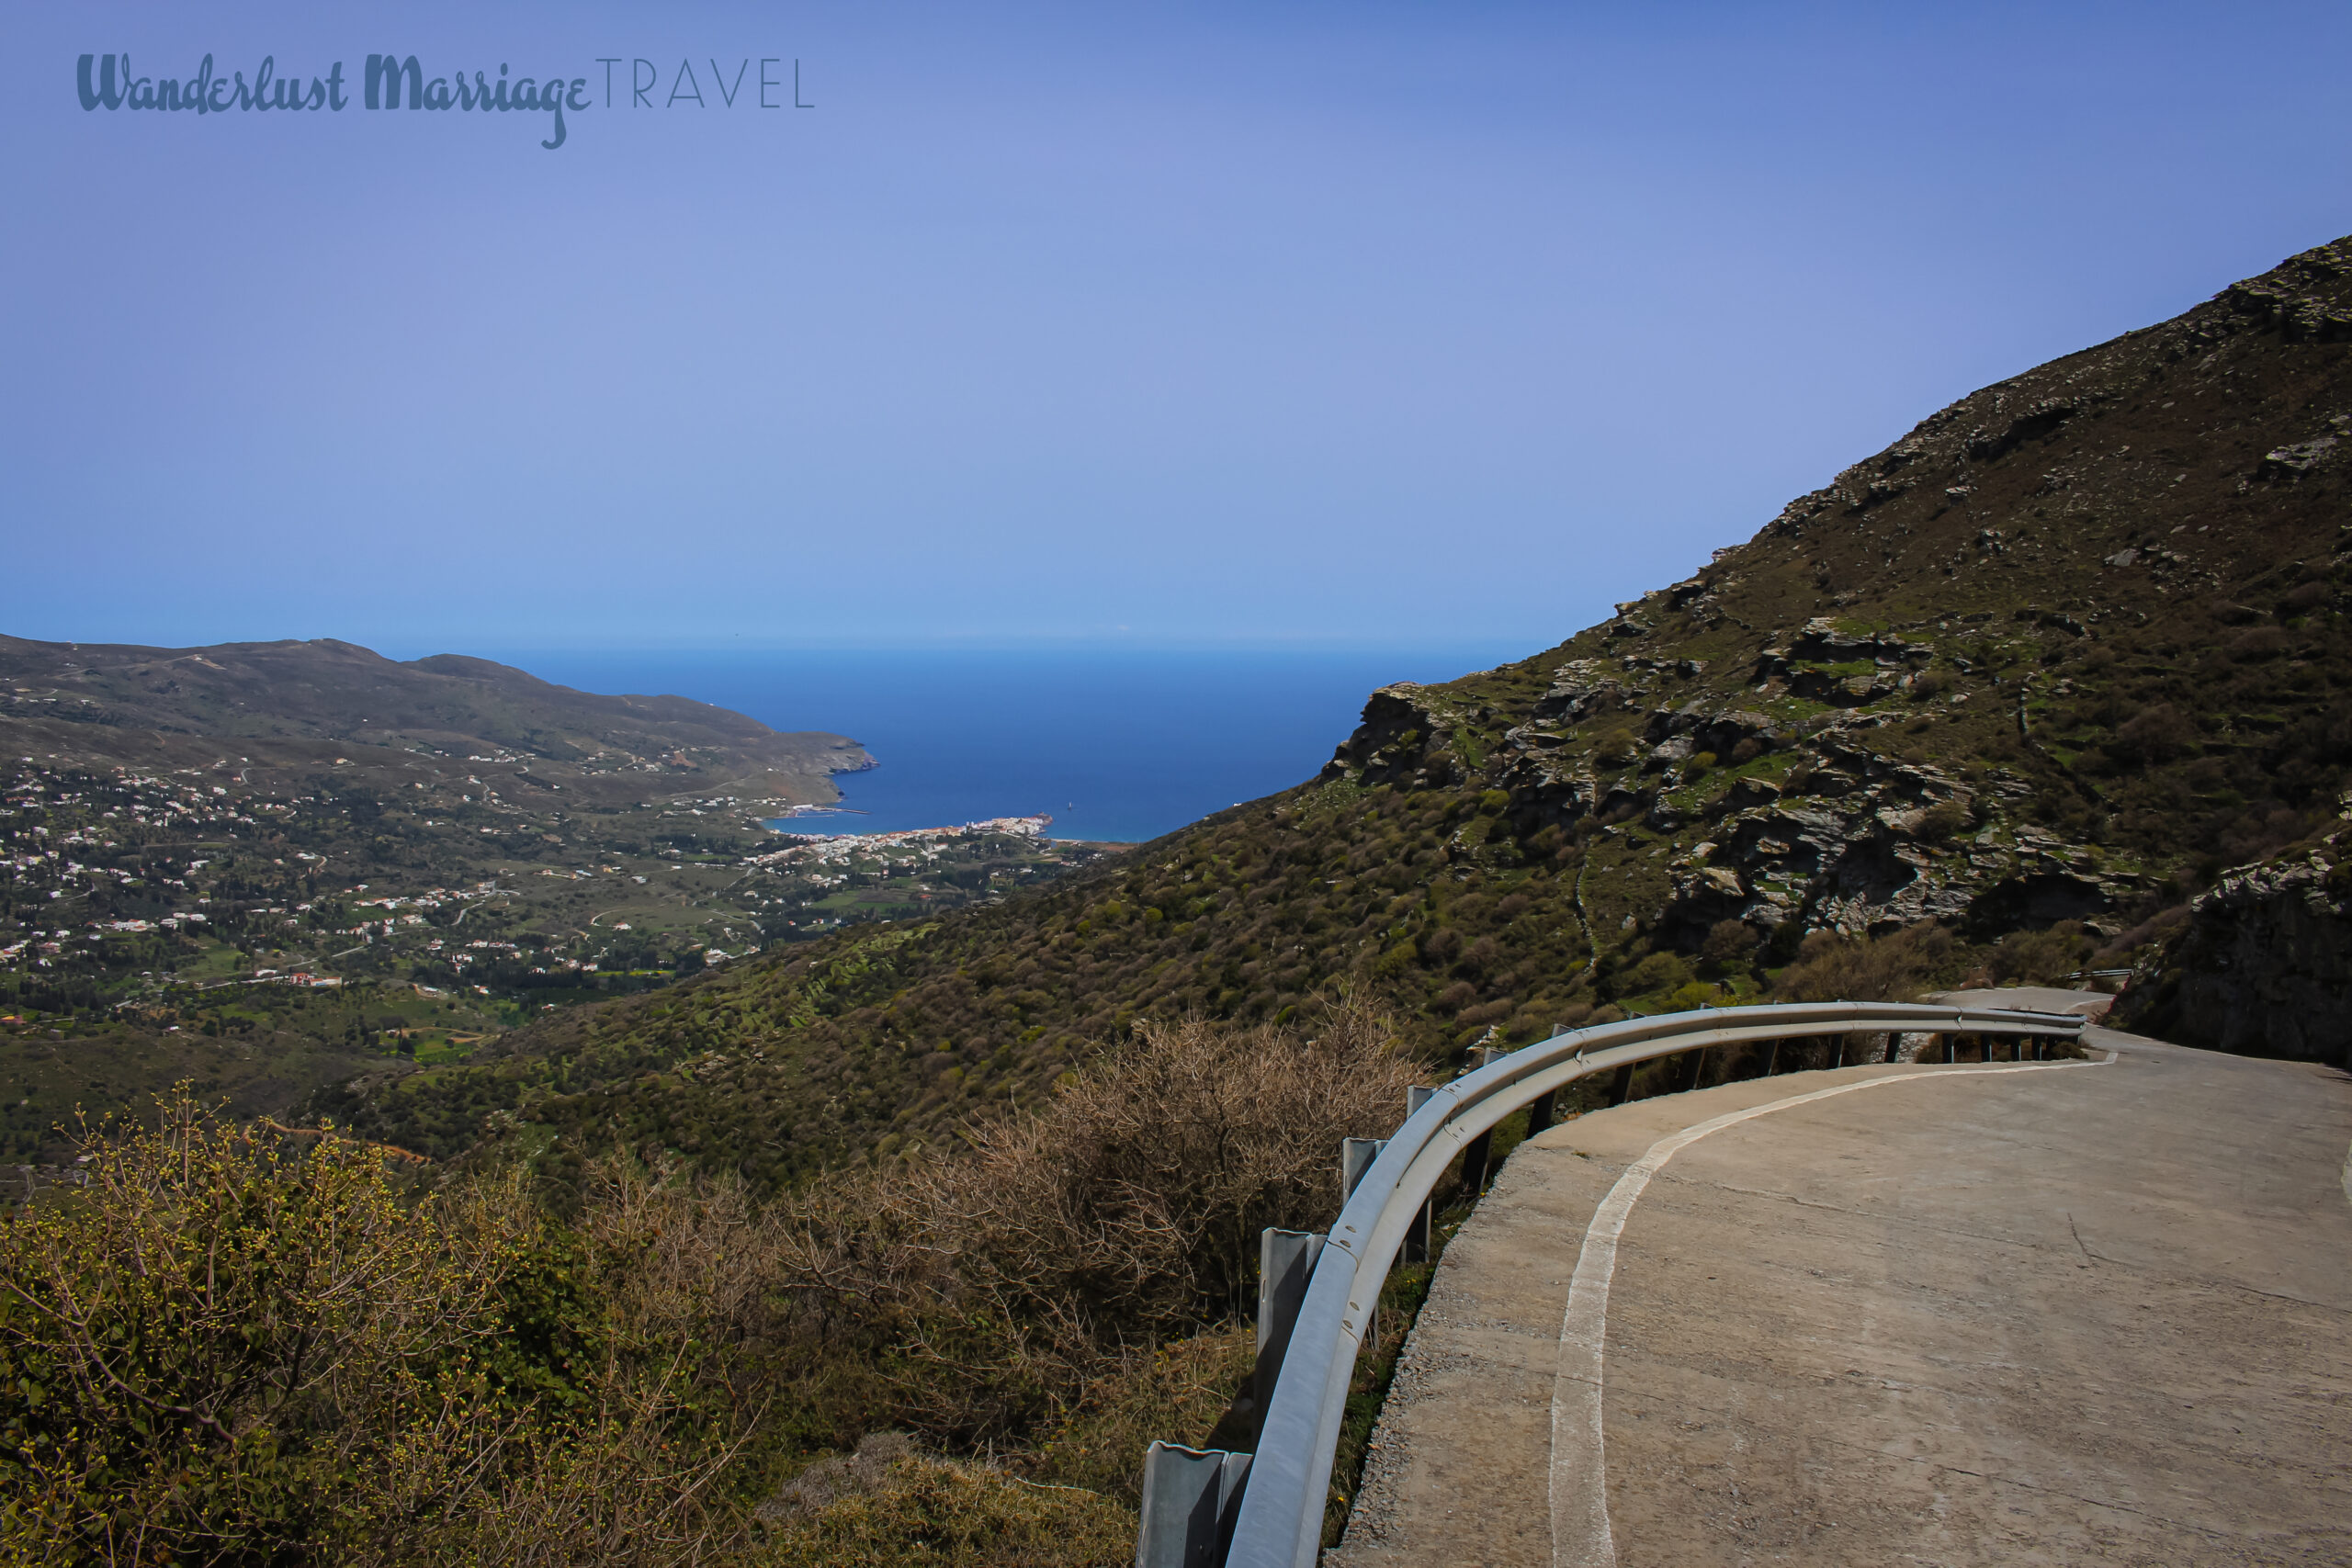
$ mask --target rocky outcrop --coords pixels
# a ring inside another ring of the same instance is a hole
[[[2341,857],[2338,835],[2300,854],[2231,871],[2192,904],[2184,928],[2146,964],[2117,1010],[2120,1026],[2175,1041],[2242,1053],[2331,1062],[2352,1068],[2352,861]]]
[[[2004,814],[1997,786],[1980,791],[1934,767],[1887,760],[1834,730],[1795,744],[1805,759],[1781,784],[1757,776],[1740,776],[1692,815],[1711,818],[1706,838],[1673,864],[1673,898],[1660,915],[1664,926],[1690,942],[1719,920],[1734,918],[1763,931],[1797,918],[1807,928],[1872,933],[1922,919],[1958,920],[1982,936],[2104,912],[2138,891],[2131,879],[2103,874],[2088,851]],[[1654,830],[1671,831],[1684,821],[1663,796],[1645,821]]]
[[[1812,619],[1787,646],[1768,647],[1758,660],[1753,676],[1763,691],[1784,691],[1799,699],[1843,707],[1861,706],[1910,688],[1916,672],[1934,660],[1935,649],[1928,643],[1909,641],[1892,634],[1857,636],[1840,631],[1833,619]]]
[[[1635,820],[1650,833],[1699,839],[1668,864],[1669,897],[1649,923],[1672,943],[1694,948],[1716,923],[1736,919],[1765,934],[1793,919],[1802,929],[1877,933],[1924,919],[1960,922],[1979,937],[2105,914],[2142,892],[2136,877],[2104,871],[2095,852],[2027,820],[2018,810],[2033,792],[2021,777],[1994,769],[1980,786],[1930,765],[1891,759],[1864,743],[1878,717],[1826,716],[1801,733],[1757,711],[1692,701],[1671,707],[1653,705],[1664,679],[1691,674],[1666,661],[1630,657],[1573,660],[1560,666],[1529,721],[1507,730],[1492,757],[1467,741],[1481,715],[1437,690],[1402,683],[1374,694],[1361,727],[1327,766],[1324,777],[1419,785],[1477,777],[1510,796],[1504,813],[1522,837],[1554,825],[1589,832]],[[1790,653],[1816,660],[1864,660],[1906,671],[1920,647],[1891,636],[1853,638],[1817,620],[1791,640]],[[1615,734],[1620,765],[1605,775],[1596,769],[1594,736]]]
[[[1442,786],[1464,776],[1464,763],[1475,768],[1479,759],[1474,744],[1471,757],[1461,757],[1453,750],[1458,737],[1465,733],[1484,714],[1465,711],[1442,690],[1405,681],[1378,690],[1367,701],[1360,726],[1318,776],[1327,780],[1347,775],[1372,784],[1391,784],[1409,787]]]

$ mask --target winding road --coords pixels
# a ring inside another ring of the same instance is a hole
[[[2335,1067],[2224,1056],[2094,1028],[2083,1062],[1870,1066],[1793,1074],[1645,1100],[1568,1122],[1521,1145],[1445,1254],[1387,1403],[1338,1564],[1501,1565],[2352,1563],[2352,1076]]]

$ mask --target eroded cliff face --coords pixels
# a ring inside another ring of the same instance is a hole
[[[2121,1026],[2178,1042],[2244,1053],[2324,1061],[2352,1067],[2352,859],[2346,858],[2341,832],[2288,858],[2231,871],[2191,904],[2189,919],[2171,940],[2148,958],[2117,1010]]]

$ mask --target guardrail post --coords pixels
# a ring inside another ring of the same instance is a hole
[[[1252,1458],[1250,1454],[1195,1450],[1155,1440],[1146,1453],[1140,1524],[1136,1558],[1136,1568],[1216,1568],[1224,1562],[1239,1499]]]
[[[1483,1191],[1491,1160],[1491,1128],[1476,1134],[1465,1145],[1463,1153],[1460,1194],[1464,1200],[1473,1201]],[[1507,1052],[1492,1048],[1480,1047],[1472,1052],[1471,1070],[1476,1071],[1487,1066]]]
[[[1628,1061],[1618,1068],[1611,1081],[1607,1105],[1613,1108],[1623,1104],[1629,1097],[1634,1077],[1635,1064]]]
[[[1764,1064],[1761,1076],[1769,1077],[1775,1073],[1781,1043],[1780,1040],[1776,1038],[1768,1042]]]
[[[1694,1090],[1699,1087],[1703,1073],[1707,1053],[1705,1047],[1689,1053],[1690,1064],[1687,1077],[1682,1087],[1684,1093]]]
[[[1408,1263],[1426,1261],[1430,1255],[1432,1221],[1431,1203],[1424,1201],[1407,1235],[1401,1252],[1402,1258]],[[1419,1111],[1436,1091],[1434,1088],[1424,1086],[1409,1086],[1407,1090],[1407,1118]]]
[[[1253,1444],[1261,1429],[1274,1384],[1317,1260],[1326,1238],[1319,1235],[1271,1228],[1261,1230],[1260,1279],[1256,1339],[1257,1352],[1253,1380],[1254,1412],[1252,1420]]]
[[[1530,1104],[1526,1137],[1531,1138],[1552,1126],[1555,1113],[1555,1091],[1546,1091]],[[1555,1022],[1550,1038],[1555,1038],[1568,1032],[1565,1025]]]
[[[1385,1145],[1385,1139],[1348,1138],[1343,1140],[1341,1155],[1341,1202],[1343,1206]],[[1381,1322],[1380,1308],[1375,1302],[1369,1318],[1367,1343],[1377,1344]]]
[[[1546,1091],[1530,1104],[1527,1137],[1531,1138],[1546,1130],[1553,1124],[1555,1112],[1555,1091]]]
[[[1553,1126],[1554,1097],[1557,1090],[1546,1089],[1526,1106],[1526,1135],[1532,1138],[1548,1126]],[[1569,1025],[1555,1021],[1548,1039],[1557,1039],[1569,1031]]]

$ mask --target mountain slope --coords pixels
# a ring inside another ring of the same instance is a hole
[[[1008,906],[839,941],[508,1037],[501,1062],[347,1092],[335,1108],[407,1145],[459,1146],[493,1110],[505,1126],[664,1144],[767,1182],[932,1130],[1043,1083],[1147,1016],[1281,1017],[1340,980],[1375,991],[1432,1057],[1535,1036],[1605,1006],[1653,1008],[1754,996],[1813,931],[1860,934],[1938,920],[1974,943],[2075,919],[2115,956],[2186,919],[2183,901],[2223,869],[2305,839],[2332,818],[2352,749],[2352,647],[2343,613],[2352,399],[2352,240],[2311,251],[2176,318],[1973,393],[1787,508],[1751,540],[1549,652],[1442,685],[1386,688],[1317,782],[1217,816]]]
[[[678,696],[594,695],[489,660],[450,654],[400,663],[356,646],[330,639],[219,645],[197,649],[39,642],[0,636],[0,741],[25,750],[57,750],[87,761],[146,763],[217,755],[216,742],[234,742],[261,766],[315,766],[328,750],[370,748],[361,765],[386,753],[517,753],[555,768],[589,802],[637,800],[675,777],[707,792],[739,782],[778,798],[828,801],[838,797],[829,775],[872,765],[854,741],[824,733],[781,734],[741,714]]]

